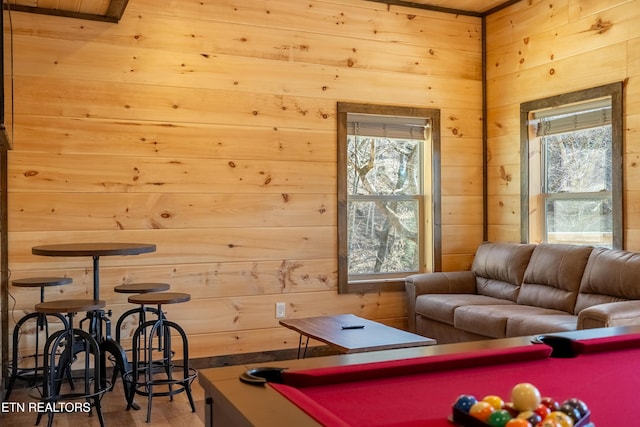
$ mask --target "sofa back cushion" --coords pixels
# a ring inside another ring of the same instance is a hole
[[[585,270],[582,280],[575,310],[576,314],[584,309],[597,304],[640,299],[640,254],[621,250],[614,250],[602,248],[595,248],[592,252]]]
[[[472,270],[476,277],[477,294],[508,300],[515,302],[518,296],[518,292],[523,280],[524,273],[535,245],[531,244],[505,243],[495,243],[485,242],[478,247],[472,266]]]
[[[534,250],[524,275],[523,283],[516,303],[520,304],[564,311],[573,314],[583,274],[593,248],[589,246],[584,246],[564,244],[547,244],[543,243],[536,246]]]

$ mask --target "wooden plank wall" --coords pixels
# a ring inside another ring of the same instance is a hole
[[[624,80],[625,141],[624,146],[624,236],[626,249],[636,251],[640,250],[640,140],[638,136],[640,129],[640,0],[534,0],[515,4],[487,18],[488,164],[488,235],[490,240],[520,241],[520,194],[519,103]]]
[[[14,149],[9,153],[9,261],[12,279],[40,275],[65,275],[73,278],[73,285],[48,290],[49,299],[91,296],[91,259],[32,256],[32,246],[50,243],[108,241],[156,243],[157,253],[126,257],[104,257],[101,261],[101,294],[115,318],[129,308],[125,296],[112,292],[117,284],[150,281],[170,282],[172,290],[191,293],[192,302],[166,307],[169,317],[183,325],[190,337],[191,356],[202,357],[297,347],[297,335],[277,325],[274,302],[285,301],[289,318],[350,312],[397,326],[406,324],[404,293],[338,295],[336,284],[336,103],[340,101],[441,108],[443,121],[442,160],[443,265],[445,269],[468,268],[482,235],[481,21],[476,18],[385,5],[358,0],[216,0],[130,0],[124,18],[116,24],[13,12]],[[33,308],[38,292],[11,288],[15,302],[10,308],[13,321]],[[21,342],[27,347],[34,336],[26,335]]]

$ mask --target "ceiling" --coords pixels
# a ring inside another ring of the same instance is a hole
[[[82,19],[98,20],[112,22],[118,22],[124,13],[128,0],[3,0],[4,7],[20,11],[70,17]],[[385,4],[420,8],[476,16],[481,16],[502,8],[520,0],[369,0]]]

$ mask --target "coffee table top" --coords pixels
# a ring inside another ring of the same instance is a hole
[[[343,314],[339,315],[292,319],[281,319],[280,324],[303,335],[325,343],[337,349],[343,353],[353,353],[391,349],[414,347],[432,345],[436,345],[436,340],[408,332],[350,314]],[[343,329],[343,327],[357,327],[353,329]]]

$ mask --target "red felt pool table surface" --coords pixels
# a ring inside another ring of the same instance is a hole
[[[479,399],[490,394],[500,395],[506,401],[510,400],[511,389],[517,383],[528,382],[537,386],[543,396],[550,396],[559,401],[576,397],[586,402],[591,412],[591,421],[598,427],[613,427],[639,425],[638,406],[634,399],[640,391],[640,333],[581,341],[577,345],[581,354],[572,358],[549,358],[550,351],[544,344],[500,349],[489,349],[459,354],[449,354],[419,358],[304,370],[285,371],[283,384],[269,384],[325,426],[449,427],[453,425],[448,421],[454,400],[461,394],[473,394]]]

